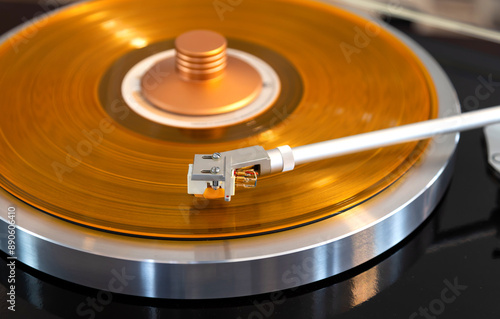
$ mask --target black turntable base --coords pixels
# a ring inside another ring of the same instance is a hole
[[[192,301],[135,297],[88,288],[56,278],[19,263],[16,267],[16,312],[9,311],[8,255],[1,253],[0,272],[0,312],[2,318],[250,318],[470,318],[498,318],[500,314],[500,194],[500,179],[488,165],[483,130],[476,130],[461,134],[452,181],[439,205],[428,219],[414,232],[393,248],[370,261],[339,275],[310,284],[282,291],[239,298]],[[491,79],[496,83],[500,83],[500,45],[470,38],[426,37],[416,34],[407,22],[390,19],[390,23],[414,39],[436,59],[450,78],[458,94],[464,113],[474,109],[464,101],[477,96],[477,88],[484,83],[480,79]],[[41,10],[40,6],[27,4],[0,1],[0,33],[6,32]],[[494,84],[487,98],[477,98],[480,108],[500,104],[500,85]],[[308,274],[299,265],[290,272],[288,278],[299,282]],[[128,273],[112,273],[109,278],[126,285]]]

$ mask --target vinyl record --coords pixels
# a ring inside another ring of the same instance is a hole
[[[432,79],[416,54],[392,34],[376,23],[330,5],[307,1],[265,1],[247,0],[229,10],[205,0],[118,0],[87,2],[72,6],[36,23],[36,36],[26,41],[26,31],[18,33],[0,46],[0,135],[0,186],[12,195],[46,213],[77,224],[122,234],[175,239],[200,239],[248,236],[284,230],[349,213],[351,208],[375,196],[404,175],[419,159],[428,142],[411,143],[303,165],[291,173],[260,177],[257,189],[240,190],[232,202],[200,200],[186,193],[186,170],[195,153],[210,153],[257,145],[270,149],[283,145],[298,146],[434,118],[438,111],[436,90]],[[208,129],[190,129],[166,126],[148,120],[133,112],[125,101],[120,90],[124,76],[131,67],[148,56],[172,48],[176,36],[194,29],[210,29],[228,37],[228,47],[250,53],[269,64],[279,76],[282,86],[279,96],[270,108],[245,122]]]

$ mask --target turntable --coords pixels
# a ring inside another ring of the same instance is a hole
[[[385,255],[431,222],[427,221],[442,199],[453,176],[459,138],[458,126],[473,128],[495,122],[493,109],[476,112],[478,121],[460,115],[460,102],[446,72],[425,49],[400,31],[361,12],[336,4],[314,1],[248,1],[231,3],[206,1],[152,1],[87,1],[63,7],[6,34],[0,47],[2,124],[0,173],[2,231],[7,235],[9,221],[15,220],[15,242],[1,241],[8,260],[68,282],[99,290],[97,300],[106,301],[117,294],[163,299],[220,299],[296,290],[307,284],[340,278]],[[452,129],[407,137],[404,128],[424,121],[440,128],[449,123]],[[494,170],[495,131],[486,137]],[[494,87],[497,75],[488,74],[482,78]],[[371,132],[390,129],[385,134],[390,143]],[[359,144],[346,136],[365,136]],[[334,140],[335,148],[317,143]],[[486,106],[494,106],[494,90]],[[78,316],[91,308],[77,307]],[[493,174],[480,171],[486,179]],[[481,160],[488,160],[484,149]]]

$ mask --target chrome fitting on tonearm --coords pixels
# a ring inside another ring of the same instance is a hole
[[[188,193],[209,199],[222,198],[229,202],[235,194],[235,187],[241,187],[250,188],[255,187],[259,176],[290,170],[294,169],[294,162],[291,148],[288,146],[284,146],[268,151],[259,145],[250,147],[208,155],[195,155],[194,159],[194,163],[189,165],[188,178]]]

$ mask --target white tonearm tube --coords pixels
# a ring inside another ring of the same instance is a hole
[[[486,126],[500,122],[500,105],[481,110],[450,117],[435,119],[397,127],[306,145],[295,147],[283,146],[267,151],[261,146],[256,146],[208,155],[195,155],[194,163],[189,165],[188,180],[188,193],[207,198],[223,198],[228,202],[234,194],[236,186],[255,187],[258,176],[293,170],[298,165],[377,148],[429,138],[441,134],[452,133],[469,130]]]

